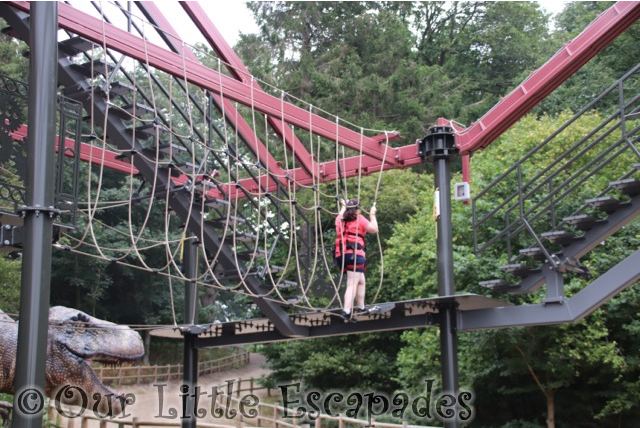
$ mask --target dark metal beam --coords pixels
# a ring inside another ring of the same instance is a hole
[[[637,250],[569,299],[561,303],[525,305],[497,308],[482,309],[458,313],[458,329],[464,331],[494,328],[541,325],[575,322],[589,315],[607,301],[628,287],[640,280],[640,250]]]
[[[280,98],[261,92],[253,91],[252,86],[241,82],[154,44],[63,3],[59,3],[59,26],[102,45],[175,76],[183,78],[189,82],[213,93],[221,94],[225,97],[292,125],[307,130],[312,129],[315,134],[393,165],[399,164],[392,150],[385,150],[385,145],[348,128],[317,115],[310,115],[308,110],[286,102],[282,103]],[[30,9],[30,3],[18,1],[11,1],[6,3],[28,13]],[[313,116],[312,125],[308,119]]]
[[[178,215],[186,221],[188,230],[197,235],[204,234],[203,243],[207,249],[216,253],[218,248],[222,247],[219,253],[219,262],[222,268],[229,271],[239,269],[246,272],[245,267],[241,264],[236,264],[236,259],[232,248],[224,243],[212,225],[206,223],[205,219],[190,207],[191,197],[189,193],[185,191],[175,193],[171,201],[171,206]],[[258,278],[249,275],[244,282],[248,291],[256,295],[253,299],[262,312],[271,319],[276,327],[283,335],[299,337],[306,335],[307,328],[293,323],[284,309],[275,302],[263,299],[257,296],[266,295],[271,289]],[[106,122],[105,131],[112,141],[120,148],[124,150],[131,149],[131,135],[127,130],[127,124],[121,119],[110,114],[105,122],[109,108],[105,99],[98,97],[91,98],[84,96],[80,96],[82,103],[87,111],[92,111],[95,119],[100,123]],[[75,86],[79,94],[91,94],[91,87],[85,77],[71,67],[72,61],[65,57],[61,57],[58,62],[58,83],[67,86]],[[151,159],[147,159],[143,156],[133,156],[134,163],[140,174],[148,181],[156,180],[157,186],[161,188],[171,187],[170,179],[165,168],[165,174],[155,174],[157,165]],[[29,22],[24,19],[26,15],[13,7],[9,6],[9,2],[0,3],[2,15],[20,37],[27,38],[30,31]]]
[[[12,428],[38,428],[42,426],[44,403],[45,369],[47,346],[53,224],[57,212],[54,207],[55,164],[54,160],[57,88],[57,2],[35,2],[30,21],[32,29],[28,35],[31,49],[29,71],[29,134],[27,152],[26,205],[20,210],[24,220],[25,236],[22,267],[22,282],[20,298],[20,315],[14,387],[16,402],[25,403],[28,396],[32,404],[38,407],[15,405],[12,423]]]
[[[451,178],[450,163],[458,156],[452,127],[441,127],[432,127],[419,146],[427,161],[433,163],[434,173],[434,185],[435,193],[434,197],[436,224],[438,296],[447,297],[455,295],[455,280],[453,268],[453,237],[451,195]],[[448,302],[440,305],[440,352],[443,392],[458,397],[458,380],[457,343],[456,321],[457,309],[455,304]],[[444,422],[446,428],[456,428],[460,425],[455,418]]]
[[[597,224],[592,228],[584,233],[583,239],[578,240],[562,250],[562,255],[568,259],[573,259],[578,260],[632,221],[640,214],[640,195],[633,196],[628,204],[620,208],[608,216],[605,222],[601,222]],[[540,288],[545,282],[545,275],[541,273],[536,275],[530,275],[521,282],[518,288],[513,291],[513,294],[523,294],[532,292]]]
[[[415,316],[396,317],[371,321],[354,323],[345,323],[336,316],[336,323],[331,325],[312,327],[308,327],[308,335],[302,338],[306,339],[364,333],[407,329],[428,326],[437,324],[438,315],[429,313]],[[196,343],[196,347],[203,348],[258,343],[265,343],[290,340],[293,339],[301,339],[284,336],[276,331],[269,331],[267,332],[261,332],[245,334],[233,334],[223,335],[219,337],[200,337]]]

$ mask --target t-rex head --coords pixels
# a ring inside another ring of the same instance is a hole
[[[134,362],[144,355],[143,343],[140,334],[126,326],[119,325],[90,316],[84,312],[60,306],[50,308],[47,364],[46,371],[46,392],[49,397],[53,397],[63,388],[72,396],[63,403],[82,405],[83,397],[79,389],[85,392],[90,410],[97,404],[97,409],[103,414],[118,415],[124,408],[121,394],[104,385],[97,377],[91,367],[91,361],[115,365]],[[101,399],[99,405],[95,398]]]

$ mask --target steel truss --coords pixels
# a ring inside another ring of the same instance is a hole
[[[463,156],[487,146],[607,45],[640,17],[640,3],[620,1],[606,11],[486,114],[467,129],[459,129],[455,143]],[[66,4],[60,4],[60,26],[100,45],[105,41],[108,48],[144,61],[146,45],[149,50],[149,61],[151,65],[180,78],[186,73],[190,81],[217,94],[246,106],[251,106],[251,82],[246,75],[237,71],[246,69],[242,63],[199,7],[188,2],[181,2],[188,14],[220,57],[235,67],[230,69],[232,76],[223,75],[221,88],[218,73],[198,63],[187,50],[184,71],[180,47],[172,51],[143,41],[139,37],[111,25],[105,25],[106,32],[104,41],[101,32],[102,25],[99,20]],[[334,162],[316,164],[293,133],[287,138],[288,128],[282,129],[281,100],[255,88],[255,107],[267,114],[272,125],[284,139],[303,167],[276,175],[287,175],[299,185],[313,185],[314,175],[322,182],[332,182],[339,176]],[[420,164],[421,159],[415,144],[392,148],[382,163],[386,135],[375,138],[365,137],[363,141],[363,156],[354,156],[341,161],[341,176],[349,177]],[[323,118],[285,102],[284,123],[308,130],[310,126],[320,135],[356,150],[360,149],[360,134],[331,122]],[[260,185],[251,179],[241,180],[241,187],[254,192],[262,186],[274,192],[278,181],[271,176],[262,178]],[[169,24],[156,7],[145,2],[137,2],[147,17],[161,26]],[[247,141],[264,165],[268,155],[259,141]],[[237,191],[234,183],[224,187],[231,197],[245,197],[245,193]],[[6,2],[28,13],[29,2]],[[277,163],[268,162],[274,173],[279,173]],[[438,125],[452,124],[445,119],[440,119]],[[117,169],[124,165],[112,164]],[[398,137],[390,134],[391,139]]]
[[[463,129],[441,117],[438,135],[450,134],[456,147],[435,147],[436,151],[428,155],[413,144],[400,147],[387,147],[387,142],[398,137],[393,134],[371,137],[335,123],[266,92],[246,73],[246,69],[197,4],[182,2],[182,6],[220,58],[231,65],[230,76],[200,64],[194,54],[169,37],[163,37],[168,49],[157,45],[63,3],[59,3],[59,26],[77,37],[107,48],[107,55],[118,52],[171,75],[178,81],[183,78],[206,91],[210,102],[238,132],[246,145],[269,174],[216,185],[208,194],[229,200],[250,196],[254,192],[274,192],[290,185],[307,185],[420,164],[425,155],[439,164],[442,189],[448,186],[449,175],[447,162],[439,162],[454,152],[468,155],[487,146],[640,17],[640,2],[617,2],[472,126]],[[550,273],[536,276],[522,292],[532,291],[546,281],[553,295],[543,304],[511,307],[504,302],[476,295],[454,296],[450,235],[439,233],[442,238],[438,245],[439,280],[443,281],[439,297],[398,303],[388,313],[361,315],[358,324],[343,323],[335,311],[290,314],[279,304],[260,297],[269,290],[258,276],[247,276],[247,288],[256,295],[252,300],[268,318],[202,326],[192,324],[177,331],[159,330],[156,335],[186,338],[185,358],[194,363],[196,348],[319,337],[439,325],[447,338],[442,342],[445,384],[453,391],[457,389],[455,351],[456,331],[567,322],[582,318],[613,296],[639,279],[640,251],[635,252],[570,299],[565,300],[561,292],[562,284]],[[135,154],[144,148],[139,141],[132,142],[131,133],[123,119],[108,114],[109,106],[104,98],[88,96],[92,88],[67,51],[59,44],[58,75],[66,94],[82,102],[87,111],[92,106],[94,122],[107,124],[106,132],[119,149],[131,151],[137,173],[149,181],[155,180],[158,187],[172,189],[171,206],[193,234],[204,230],[204,247],[211,252],[219,251],[222,268],[231,272],[237,268],[234,250],[223,241],[213,225],[191,211],[189,194],[178,189],[188,178]],[[301,165],[298,169],[283,170],[245,122],[235,119],[234,108],[230,100],[252,108],[268,116],[268,123]],[[609,225],[597,225],[587,238],[568,247],[566,252],[577,259],[638,215],[639,209],[637,193],[631,193],[631,201],[612,210]],[[335,162],[317,163],[294,133],[293,128],[306,130],[363,154],[340,161],[340,172]],[[0,15],[12,25],[11,33],[25,40],[30,37],[29,2],[10,1],[0,4]],[[93,149],[93,158],[87,155],[89,145],[80,145],[72,155],[91,162],[101,162],[103,155],[108,159],[104,166],[125,172],[131,172],[130,163],[120,161],[115,153]],[[153,4],[137,2],[147,19],[172,33],[170,23]],[[444,217],[437,220],[449,233],[450,198],[441,191],[440,200]],[[13,131],[16,137],[26,135],[26,127]],[[209,117],[210,131],[220,134]],[[557,268],[553,258],[546,254],[548,264]],[[194,376],[184,380],[194,382]]]

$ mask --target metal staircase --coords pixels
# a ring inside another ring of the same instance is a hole
[[[251,217],[260,204],[242,187],[248,197],[241,199],[228,198],[224,188],[209,176],[214,170],[227,171],[227,162],[242,158],[233,144],[226,141],[220,125],[220,117],[215,114],[217,108],[211,94],[204,101],[189,93],[191,104],[206,122],[206,132],[193,126],[193,135],[188,139],[167,135],[171,120],[153,107],[153,97],[138,84],[132,72],[123,66],[125,56],[118,57],[110,50],[103,51],[104,58],[93,58],[92,49],[101,48],[82,38],[69,34],[69,39],[59,42],[58,80],[66,96],[82,103],[86,112],[92,112],[92,117],[84,117],[98,127],[104,126],[110,142],[122,151],[122,159],[132,159],[142,181],[136,196],[138,200],[169,194],[170,206],[182,220],[191,234],[199,238],[202,232],[206,254],[219,254],[215,274],[220,281],[237,281],[238,273],[247,274],[244,282],[249,292],[259,296],[268,293],[271,288],[263,279],[267,271],[277,271],[279,267],[270,265],[269,261],[277,244],[288,245],[285,236],[270,238],[273,246],[268,252],[259,249],[254,253],[265,261],[248,268],[243,262],[254,257],[253,239],[257,232]],[[271,319],[279,332],[287,337],[304,336],[307,329],[291,322],[285,306],[256,296],[253,301],[266,316]],[[29,15],[4,4],[0,6],[0,14],[11,26],[7,31],[13,36],[28,42],[29,28]],[[138,63],[150,75],[156,97],[162,97],[166,106],[171,106],[173,113],[189,124],[189,113],[172,97],[167,84],[148,70],[145,64]],[[274,218],[262,219],[274,230],[279,231],[281,223],[289,219],[288,204],[283,204],[271,194],[266,194],[276,213]],[[302,241],[301,254],[311,255],[310,241],[314,229],[301,210],[295,207],[300,227],[306,229],[308,239]],[[206,153],[192,153],[191,139],[205,142],[211,147],[216,140],[224,143],[224,156],[213,150]],[[234,171],[237,166],[243,173],[258,182],[259,178],[245,162],[238,162],[231,170],[228,181],[236,182],[242,177],[236,177]],[[196,170],[198,179],[177,185],[172,179]],[[232,232],[223,241],[220,229],[226,225],[236,230],[235,249]],[[300,286],[292,281],[282,281],[277,288],[294,290]],[[206,192],[215,187],[223,198],[210,198]],[[175,79],[172,85],[187,94],[182,81]],[[233,205],[228,224],[226,215],[229,205],[242,203],[243,207]],[[280,198],[287,198],[286,191],[281,187],[277,191]],[[128,113],[140,118],[153,120],[142,124]],[[203,197],[206,212],[203,216],[200,210]],[[190,208],[193,193],[195,208]],[[298,298],[292,293],[290,302]],[[150,193],[155,183],[155,195]]]
[[[497,293],[519,294],[532,293],[546,283],[545,304],[565,302],[564,291],[565,276],[571,274],[590,279],[591,273],[579,260],[640,215],[640,122],[639,63],[549,137],[530,151],[477,195],[473,200],[474,249],[479,255],[500,244],[508,255],[508,262],[500,267],[505,276],[480,283]],[[595,128],[561,151],[556,148],[564,144],[572,127],[577,126],[582,115],[596,110],[607,111],[606,118]],[[590,195],[583,190],[583,184],[589,183],[591,188],[603,177],[617,177],[607,184],[603,183],[601,193]],[[532,172],[531,164],[535,158],[539,163],[546,155],[551,161],[546,168]],[[499,204],[485,204],[491,208],[482,211],[486,200],[502,200]],[[532,178],[524,177],[528,171]]]

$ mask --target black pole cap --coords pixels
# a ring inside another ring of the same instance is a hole
[[[451,160],[456,159],[458,152],[458,150],[455,144],[455,137],[453,128],[446,126],[434,126],[429,129],[429,133],[423,139],[418,141],[419,149],[419,155],[426,161],[431,162],[438,159],[447,158]]]

